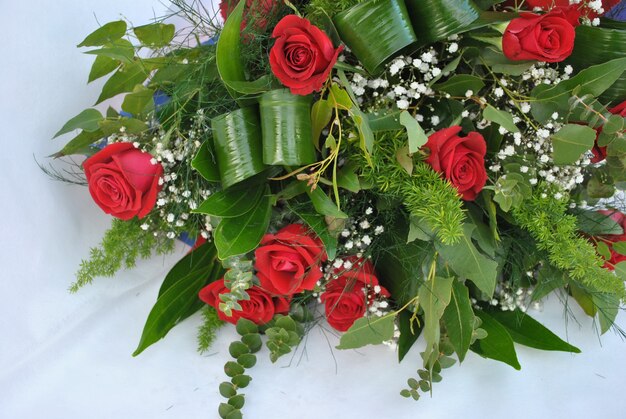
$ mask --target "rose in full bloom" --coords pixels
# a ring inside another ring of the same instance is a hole
[[[109,145],[83,162],[83,167],[92,197],[96,204],[106,213],[123,220],[128,220],[136,216],[141,219],[148,214],[156,203],[157,195],[160,190],[159,179],[163,173],[163,169],[160,163],[152,164],[152,156],[136,148],[131,143],[114,143]]]
[[[364,316],[367,308],[371,305],[372,300],[378,296],[389,297],[389,293],[385,288],[381,287],[375,274],[373,264],[368,260],[352,258],[350,262],[354,265],[350,270],[344,271],[337,269],[334,273],[339,276],[329,282],[320,297],[322,302],[325,306],[325,312],[328,323],[337,330],[343,332],[349,329],[357,319]]]
[[[306,95],[319,90],[327,79],[342,49],[341,46],[335,49],[330,39],[322,30],[311,24],[309,20],[293,15],[287,15],[277,24],[273,31],[272,36],[276,41],[270,52],[270,65],[273,73],[280,81],[284,85],[289,88],[292,94]]]
[[[282,2],[278,0],[246,0],[246,4],[244,12],[244,17],[241,24],[241,30],[245,29],[248,20],[252,18],[254,30],[263,31],[267,27],[268,19],[276,14]],[[221,15],[224,21],[226,21],[231,12],[232,12],[239,2],[239,0],[222,0],[219,6]]]
[[[597,163],[605,160],[606,156],[606,146],[602,147],[598,146],[597,141],[597,137],[592,150],[594,156],[591,160],[592,163]],[[613,114],[619,115],[626,118],[626,100],[618,105],[610,109],[609,108],[609,112]],[[597,136],[602,132],[602,127],[597,128]]]
[[[313,236],[307,228],[300,224],[291,224],[280,230],[275,234],[266,234],[255,252],[255,268],[262,287],[269,292],[278,295],[291,295],[307,290],[312,290],[322,275],[320,265],[327,257],[322,244],[318,238]]]
[[[220,279],[211,283],[202,289],[199,293],[199,298],[204,302],[217,310],[218,316],[221,320],[235,324],[241,318],[247,319],[259,325],[267,324],[275,314],[287,314],[289,311],[289,301],[286,297],[273,296],[258,286],[254,286],[246,291],[251,298],[247,300],[238,301],[243,310],[232,310],[232,316],[228,316],[219,309],[220,300],[219,295],[230,292],[224,283],[224,279]]]
[[[622,234],[606,235],[595,238],[602,241],[608,245],[611,253],[610,259],[606,260],[605,268],[613,270],[615,265],[620,262],[626,261],[626,256],[616,251],[612,246],[616,243],[626,241],[626,215],[616,210],[601,210],[597,212],[609,217],[621,226],[624,231]]]
[[[474,200],[485,184],[487,176],[484,164],[484,159],[486,152],[486,142],[479,132],[470,132],[465,138],[458,135],[461,131],[461,126],[454,126],[437,131],[431,135],[424,147],[431,151],[426,161],[434,170],[440,173],[454,185],[464,200],[469,201]]]
[[[536,60],[548,62],[561,62],[571,54],[574,46],[575,32],[574,16],[579,16],[579,14],[566,13],[563,9],[554,9],[549,13],[542,15],[530,13],[521,13],[519,17],[512,20],[508,25],[503,35],[502,43],[504,55],[511,60]]]

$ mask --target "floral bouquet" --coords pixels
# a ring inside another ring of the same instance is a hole
[[[268,0],[222,1],[217,14],[201,3],[173,0],[172,13],[189,24],[177,29],[168,16],[146,25],[129,28],[124,20],[106,23],[78,44],[95,57],[88,81],[108,76],[97,104],[124,93],[120,109],[89,108],[68,121],[56,136],[80,130],[54,157],[86,155],[84,162],[51,174],[87,185],[95,203],[114,220],[101,243],[79,267],[73,292],[99,276],[112,276],[123,267],[132,267],[137,259],[172,251],[178,238],[193,247],[166,275],[134,355],[162,339],[175,325],[200,310],[205,320],[199,332],[200,351],[206,351],[221,324],[233,323],[241,338],[230,345],[218,414],[224,418],[242,418],[243,394],[258,351],[265,350],[273,362],[300,344],[305,333],[320,323],[341,333],[339,350],[381,343],[396,349],[400,362],[421,335],[420,368],[399,393],[417,400],[442,378],[442,370],[464,360],[469,350],[520,369],[514,344],[552,351],[579,352],[526,313],[551,292],[578,303],[597,322],[600,333],[619,328],[613,323],[626,295],[626,218],[622,192],[626,186],[626,24],[608,17],[623,13],[617,1],[377,0]]]

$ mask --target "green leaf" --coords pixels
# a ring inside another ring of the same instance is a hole
[[[489,311],[489,315],[506,328],[514,342],[530,347],[542,350],[551,351],[560,351],[578,353],[582,352],[579,349],[562,340],[556,335],[527,314],[517,309],[514,311]]]
[[[622,226],[610,217],[596,211],[584,210],[580,210],[575,213],[577,220],[579,230],[591,236],[608,235],[620,235],[625,233]]]
[[[96,30],[86,37],[77,47],[92,46],[100,46],[117,40],[125,35],[127,27],[126,22],[120,20],[107,23]]]
[[[337,249],[337,238],[331,234],[328,230],[324,216],[314,212],[313,208],[307,208],[299,205],[296,207],[290,205],[290,210],[303,220],[315,233],[322,242],[326,251],[329,260],[335,260]]]
[[[88,83],[92,83],[91,82],[110,73],[119,67],[120,63],[119,61],[103,55],[98,55],[95,59],[90,71],[88,79]]]
[[[625,281],[626,281],[626,261],[624,261],[617,263],[614,267],[614,271],[617,275],[620,278]]]
[[[342,188],[354,193],[358,193],[361,189],[361,187],[358,176],[356,173],[356,169],[357,169],[355,164],[347,163],[338,171],[337,178],[337,185]]]
[[[105,119],[99,122],[100,129],[104,134],[106,136],[116,133],[119,133],[122,128],[124,128],[127,134],[139,134],[148,130],[148,125],[144,121],[134,118],[120,117],[122,118],[110,119]]]
[[[433,85],[433,89],[445,92],[451,95],[461,97],[465,97],[466,92],[471,90],[475,96],[485,85],[481,78],[467,74],[459,74],[451,77],[444,82]]]
[[[427,345],[424,356],[427,360],[432,353],[436,353],[440,338],[440,321],[446,308],[450,302],[451,298],[452,283],[456,280],[452,278],[433,277],[433,280],[422,285],[419,289],[419,302],[424,312],[424,327],[423,332]]]
[[[178,262],[167,275],[159,292],[158,298],[147,319],[138,346],[132,356],[137,356],[148,347],[162,338],[177,324],[192,314],[190,307],[197,306],[198,298],[198,292],[207,284],[217,279],[224,273],[217,260],[215,246],[211,243],[206,243],[190,253]]]
[[[81,129],[87,132],[96,132],[99,128],[99,122],[105,118],[102,115],[98,110],[90,108],[83,111],[71,119],[52,137],[55,138],[63,134],[73,131],[77,129]]]
[[[569,284],[569,289],[572,296],[587,315],[591,317],[595,317],[597,313],[597,308],[593,300],[592,296],[589,292],[572,281]]]
[[[596,137],[596,131],[588,126],[573,124],[565,125],[551,136],[553,147],[553,159],[555,164],[562,165],[573,164],[580,158],[582,154],[592,148]]]
[[[120,39],[110,43],[108,43],[99,49],[86,51],[85,54],[94,55],[101,57],[106,57],[125,64],[131,64],[135,57],[135,48],[130,42],[125,39]]]
[[[191,166],[205,179],[210,182],[219,182],[220,180],[219,170],[212,151],[210,141],[212,140],[206,139],[198,151],[191,163]]]
[[[577,95],[580,97],[587,95],[591,95],[597,97],[607,89],[619,78],[626,68],[626,57],[619,58],[586,68],[570,79],[561,82],[554,86],[546,85],[540,85],[534,89],[531,94],[534,99],[531,103],[531,111],[534,117],[540,122],[544,122],[549,119],[553,112],[557,112],[564,115],[569,108],[568,99],[570,98],[572,90],[577,89]]]
[[[455,280],[452,285],[451,296],[450,302],[443,313],[443,318],[450,341],[456,352],[460,362],[464,360],[466,354],[470,347],[473,331],[473,327],[474,315],[469,295],[469,290],[462,282]]]
[[[230,397],[228,400],[228,404],[236,408],[236,409],[240,409],[244,406],[245,402],[245,400],[244,395],[237,395]]]
[[[603,132],[609,134],[614,134],[619,132],[623,130],[626,119],[620,115],[609,115],[607,122],[604,123],[603,128]]]
[[[471,240],[473,230],[477,227],[471,224],[464,224],[463,228],[464,234],[459,243],[451,245],[446,245],[436,242],[435,246],[446,263],[448,263],[454,272],[462,278],[466,278],[470,280],[484,293],[490,297],[493,295],[496,283],[497,267],[497,263],[479,252]]]
[[[359,145],[365,156],[367,161],[371,166],[371,158],[370,156],[373,149],[375,139],[374,138],[373,132],[369,125],[368,117],[357,108],[353,107],[351,110],[352,119],[356,125],[360,140]]]
[[[103,87],[100,95],[96,103],[97,104],[118,94],[132,91],[136,85],[143,83],[146,79],[148,75],[148,72],[140,60],[127,65],[125,65],[118,69],[107,81]]]
[[[262,341],[260,335],[257,333],[247,333],[242,336],[241,341],[249,347],[251,352],[254,353],[259,351],[262,347]]]
[[[417,152],[428,141],[428,137],[420,125],[414,117],[407,111],[400,112],[400,124],[404,126],[406,130],[408,137],[408,150],[409,154],[413,154]]]
[[[249,183],[240,187],[238,185],[215,193],[209,196],[197,209],[191,212],[205,214],[223,218],[229,218],[240,217],[251,211],[259,205],[261,200],[266,192],[266,188],[258,186],[251,188]]]
[[[229,398],[237,394],[236,390],[233,385],[232,383],[226,382],[222,382],[219,386],[219,391],[222,396],[226,398]]]
[[[613,243],[612,248],[613,250],[621,255],[626,255],[626,241],[623,241],[619,242]]]
[[[121,106],[124,111],[136,116],[144,114],[149,109],[154,107],[154,103],[153,99],[154,91],[145,87],[142,85],[136,85],[132,93],[126,95]]]
[[[230,361],[225,364],[224,369],[225,373],[227,376],[232,378],[239,375],[242,375],[245,371],[243,367],[237,363],[232,361]]]
[[[606,294],[594,293],[592,296],[593,301],[597,308],[598,314],[598,319],[601,327],[601,333],[603,334],[610,330],[614,323],[620,308],[620,297],[610,294]]]
[[[172,40],[175,34],[175,25],[171,24],[158,23],[154,23],[133,28],[134,33],[142,44],[151,48],[167,46]]]
[[[422,331],[422,325],[420,324],[418,319],[411,324],[411,319],[414,313],[412,313],[406,310],[402,310],[398,315],[398,326],[400,333],[398,341],[398,354],[399,362],[401,362],[415,342],[416,342]]]
[[[237,363],[247,369],[252,368],[256,363],[256,356],[252,354],[243,354],[238,357],[237,358]]]
[[[511,133],[515,133],[520,132],[514,122],[511,114],[505,111],[499,110],[488,104],[483,112],[483,116],[486,120],[494,122],[504,128]]]
[[[51,156],[55,158],[73,154],[78,154],[84,152],[87,147],[101,139],[106,135],[100,130],[92,132],[83,131],[75,137],[63,147],[63,149],[56,153]]]
[[[379,344],[385,341],[392,339],[394,330],[394,325],[395,313],[391,313],[381,317],[362,317],[356,320],[352,326],[340,337],[340,344],[335,348],[340,349],[353,349],[362,347],[371,344]]]
[[[233,341],[229,346],[229,351],[230,355],[234,358],[237,358],[242,355],[250,353],[250,349],[243,343],[240,341]]]
[[[320,151],[319,143],[319,139],[323,130],[329,123],[331,119],[332,115],[333,109],[328,100],[321,99],[314,103],[311,110],[312,130],[312,139],[316,149]]]
[[[232,377],[231,382],[239,388],[244,388],[248,386],[251,380],[251,377],[247,375],[238,375],[234,377]]]
[[[319,188],[317,188],[311,191],[307,188],[306,192],[310,198],[316,211],[320,214],[330,216],[337,218],[348,218],[348,215],[341,211],[333,201]]]
[[[505,363],[518,370],[522,369],[517,358],[514,346],[514,342],[506,328],[492,317],[483,311],[479,311],[475,314],[482,320],[481,328],[488,332],[488,336],[475,342],[471,347],[473,351],[484,357],[500,361]]]
[[[243,215],[238,217],[223,219],[219,224],[214,233],[214,239],[220,260],[233,256],[243,254],[255,249],[259,244],[269,225],[272,205],[271,205],[269,187],[266,186],[263,196],[254,209]]]
[[[218,410],[218,414],[219,414],[221,418],[225,419],[228,418],[228,415],[235,412],[236,410],[234,407],[226,403],[220,403]]]
[[[565,287],[567,284],[567,275],[562,271],[555,268],[548,264],[542,267],[539,271],[537,284],[532,294],[531,301],[538,301],[549,294],[556,289]]]
[[[367,116],[370,128],[375,132],[384,131],[397,131],[403,128],[399,119],[400,111],[393,111],[395,112],[383,113],[376,113],[368,114]]]

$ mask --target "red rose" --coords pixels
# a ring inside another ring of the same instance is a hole
[[[238,301],[243,310],[232,310],[232,316],[228,316],[219,309],[220,300],[219,295],[231,292],[225,285],[223,278],[204,287],[199,293],[199,298],[204,302],[217,310],[218,316],[221,320],[235,324],[241,318],[249,320],[259,325],[266,324],[272,319],[275,314],[287,314],[289,311],[289,300],[284,297],[279,297],[273,296],[258,286],[254,286],[246,291],[251,298],[247,300]]]
[[[571,54],[574,46],[575,32],[573,18],[567,14],[561,9],[555,9],[546,15],[538,15],[531,13],[521,13],[519,18],[513,19],[508,25],[503,36],[503,51],[505,56],[512,60],[536,60],[548,62],[561,62]],[[572,22],[567,19],[572,18]]]
[[[471,132],[465,137],[457,136],[462,129],[459,125],[437,131],[431,135],[424,147],[430,149],[430,154],[426,161],[434,170],[444,175],[457,189],[464,200],[469,201],[474,200],[485,184],[487,179],[487,175],[484,165],[484,159],[486,152],[486,144],[484,138],[477,132]]]
[[[593,146],[592,151],[594,156],[591,160],[592,163],[597,163],[605,160],[606,156],[606,146],[602,147],[598,146],[597,141],[597,137],[602,131],[602,127],[597,128],[597,134],[596,141]],[[620,104],[608,110],[610,113],[622,116],[622,117],[626,117],[626,100]]]
[[[244,12],[244,17],[241,24],[241,30],[244,30],[247,25],[247,21],[251,18],[253,22],[253,27],[260,31],[264,31],[271,16],[275,15],[282,2],[275,0],[246,0],[246,6]],[[222,0],[219,6],[221,15],[224,21],[226,21],[231,12],[232,12],[239,2],[239,0]]]
[[[96,204],[106,213],[123,220],[128,220],[136,216],[141,219],[148,214],[155,205],[157,195],[160,190],[159,179],[163,173],[162,164],[151,164],[152,156],[148,153],[142,152],[129,143],[114,143],[107,146],[84,162],[83,166],[91,195]]]
[[[622,234],[606,235],[596,238],[608,244],[611,254],[611,258],[606,261],[604,267],[613,271],[615,265],[620,262],[626,261],[626,255],[619,253],[613,249],[613,244],[626,241],[626,215],[616,210],[600,210],[598,212],[609,217],[619,224],[622,228],[624,230]]]
[[[272,36],[276,41],[270,52],[270,63],[272,71],[282,84],[289,88],[292,94],[306,95],[319,90],[327,79],[343,47],[335,49],[331,41],[323,31],[312,25],[309,20],[293,15],[288,15],[277,24],[273,31]]]
[[[263,238],[260,245],[255,252],[255,268],[262,287],[269,292],[279,295],[290,295],[307,290],[312,290],[322,275],[320,263],[327,259],[323,246],[319,240],[311,235],[308,229],[300,224],[290,224],[274,234],[266,234]]]
[[[320,297],[325,306],[325,312],[328,323],[337,330],[343,332],[349,329],[356,320],[364,316],[367,308],[376,296],[389,297],[389,292],[381,286],[378,295],[373,287],[380,285],[375,274],[373,264],[369,261],[363,261],[362,259],[352,258],[353,268],[347,271],[336,270],[337,278],[330,281],[326,286],[326,290]]]

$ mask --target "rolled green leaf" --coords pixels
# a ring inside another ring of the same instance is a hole
[[[406,0],[406,6],[408,10],[413,27],[415,29],[418,39],[418,45],[423,46],[433,42],[442,40],[452,35],[457,34],[469,29],[471,24],[479,18],[481,11],[471,0]]]
[[[333,20],[340,36],[343,41],[353,52],[369,73],[376,74],[381,72],[384,64],[404,49],[415,43],[417,39],[410,20],[404,0],[371,0],[359,4],[335,16]]]
[[[626,32],[625,28],[619,29],[585,26],[581,25],[576,30],[576,37],[573,52],[566,62],[572,65],[576,73],[592,65],[603,63],[618,58],[626,56]],[[614,102],[618,103],[626,99],[626,72],[624,72],[611,87],[610,87],[600,96],[600,100],[604,103]]]
[[[263,171],[267,167],[263,164],[261,131],[257,107],[246,107],[217,117],[212,120],[212,125],[215,150],[222,186],[226,188]]]
[[[311,109],[312,97],[308,96],[293,95],[286,88],[267,92],[260,97],[259,103],[261,119],[263,144],[263,163],[270,165],[289,165],[299,166],[314,163],[316,158],[312,135]]]

